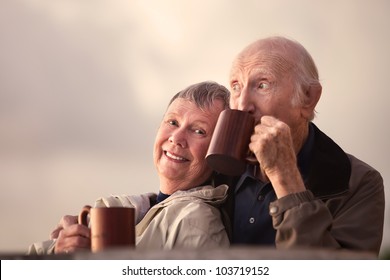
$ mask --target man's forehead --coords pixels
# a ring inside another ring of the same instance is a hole
[[[285,73],[292,69],[292,63],[279,53],[269,52],[259,52],[253,55],[238,57],[232,66],[231,77],[239,74],[254,75],[270,75],[276,77]]]

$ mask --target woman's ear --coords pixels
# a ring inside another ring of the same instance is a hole
[[[304,94],[305,94],[305,98],[301,108],[302,108],[302,116],[307,119],[309,120],[312,118],[314,110],[321,96],[322,91],[322,87],[320,83],[316,83],[318,84],[310,85],[309,87]]]

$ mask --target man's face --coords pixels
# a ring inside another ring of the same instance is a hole
[[[293,129],[302,124],[303,119],[301,115],[300,106],[294,106],[292,102],[294,93],[293,76],[291,64],[285,59],[286,55],[280,52],[274,50],[270,51],[265,45],[261,49],[236,59],[233,65],[230,77],[231,98],[230,103],[231,108],[247,111],[253,114],[257,122],[265,115],[272,116],[286,123]]]
[[[197,186],[207,180],[212,172],[205,159],[207,151],[219,114],[223,109],[223,102],[217,99],[210,108],[205,109],[201,109],[194,103],[182,98],[178,98],[171,103],[166,112],[160,126],[155,140],[154,149],[154,162],[158,172],[159,177],[172,182],[180,182],[181,189],[191,188]]]

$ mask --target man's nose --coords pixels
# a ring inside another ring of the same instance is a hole
[[[184,129],[176,129],[171,135],[168,140],[169,140],[169,142],[175,145],[177,145],[183,148],[186,148],[187,146],[187,142],[185,137],[185,133]]]
[[[253,101],[253,97],[248,87],[244,87],[241,91],[239,95],[237,97],[233,97],[232,100],[231,108],[233,109],[237,109],[242,111],[246,111],[253,114],[255,111],[255,106]]]

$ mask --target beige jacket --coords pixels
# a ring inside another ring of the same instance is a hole
[[[155,200],[156,194],[152,193],[144,193],[146,194],[134,195],[113,195],[97,199],[93,207],[130,207],[135,208],[135,215],[137,224],[143,217],[150,208],[150,201],[151,199]],[[27,254],[30,255],[36,255],[53,254],[56,242],[56,239],[52,239],[41,242],[36,242],[29,246]]]
[[[222,221],[219,206],[226,200],[228,187],[225,185],[221,185],[215,188],[211,186],[205,186],[192,189],[185,191],[178,191],[165,200],[150,209],[150,199],[155,197],[156,195],[152,193],[137,195],[127,195],[111,196],[98,199],[95,203],[94,207],[134,207],[136,210],[136,221],[139,222],[136,227],[137,236],[136,237],[137,247],[142,248],[161,249],[184,248],[206,248],[225,247],[229,246],[229,240]],[[46,240],[48,241],[38,242],[33,244],[29,247],[28,254],[32,255],[53,254],[56,240]]]
[[[226,200],[228,187],[227,185],[221,185],[217,187],[205,186],[196,188],[185,191],[180,191],[176,192],[166,199],[153,207],[148,211],[146,215],[136,227],[136,236],[137,248],[163,249],[182,248],[208,248],[225,247],[229,246],[229,240],[223,224],[219,207]]]

